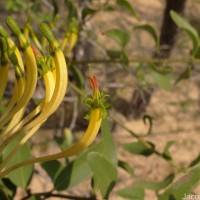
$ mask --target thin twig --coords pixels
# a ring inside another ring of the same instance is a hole
[[[46,199],[50,197],[58,198],[62,198],[76,200],[96,200],[96,197],[95,196],[87,197],[78,197],[70,195],[58,194],[57,194],[50,192],[33,193],[31,193],[29,192],[26,197],[24,197],[20,200],[26,200],[30,199],[31,196],[37,196],[44,197],[44,199]]]
[[[87,95],[80,89],[74,84],[71,82],[69,82],[69,86],[75,91],[79,94],[84,97],[87,97]]]
[[[200,59],[194,58],[179,58],[181,59],[173,58],[162,59],[160,58],[130,58],[129,61],[129,63],[158,63],[160,62],[168,64],[171,63],[200,63]],[[92,59],[90,60],[84,60],[74,61],[75,64],[82,64],[93,63],[97,64],[108,63],[123,63],[123,61],[121,60],[101,59],[97,60],[99,59],[92,60]]]
[[[181,172],[185,170],[185,169],[182,168],[176,165],[173,161],[173,160],[166,159],[162,156],[164,155],[152,147],[149,143],[145,141],[143,137],[138,135],[131,130],[120,121],[112,115],[110,114],[109,116],[111,119],[125,130],[128,132],[135,138],[145,146],[146,148],[151,149],[153,150],[153,154],[154,153],[158,156],[162,158],[173,168],[178,172]]]

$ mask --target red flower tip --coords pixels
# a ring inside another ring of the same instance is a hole
[[[98,91],[98,85],[97,81],[96,76],[89,76],[89,83],[91,87],[94,91]]]
[[[35,47],[31,45],[32,50],[35,56],[38,57],[40,56],[38,55],[40,55],[38,51]]]

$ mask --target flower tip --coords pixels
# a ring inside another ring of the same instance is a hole
[[[89,83],[91,87],[94,91],[97,91],[98,89],[98,85],[97,81],[96,76],[91,76],[90,74],[89,79]]]
[[[37,49],[33,46],[31,45],[32,50],[35,56],[38,57],[39,57],[39,53]]]

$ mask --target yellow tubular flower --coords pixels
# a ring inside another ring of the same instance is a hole
[[[29,28],[31,18],[29,17],[25,24],[25,26],[23,30],[23,33],[29,42],[29,33],[30,35]]]
[[[7,84],[8,76],[8,65],[7,63],[5,64],[1,64],[0,69],[1,80],[0,83],[0,101],[2,98]]]
[[[8,64],[8,60],[7,56],[6,51],[7,46],[4,39],[1,39],[2,44],[0,45],[2,46],[0,60],[1,60],[0,67],[0,73],[1,77],[0,84],[0,101],[2,98],[7,84],[8,78],[8,71],[9,67]]]
[[[18,64],[17,59],[13,53],[12,55],[13,51],[9,57],[14,66],[15,70],[16,83],[16,88],[14,88],[14,93],[16,93],[16,95],[14,94],[12,95],[16,97],[15,98],[13,101],[13,105],[19,103],[23,95],[25,86],[25,79],[24,72]],[[21,119],[23,116],[25,111],[25,107],[22,107],[16,114],[12,116],[11,120],[9,122],[6,126],[4,130],[1,131],[0,137],[1,143],[2,141],[2,140],[12,129]],[[5,112],[2,116],[1,119],[6,119],[6,118],[12,110],[10,106],[9,113]]]
[[[64,50],[66,46],[69,39],[70,34],[67,32],[64,37],[61,43],[61,49]]]
[[[6,40],[9,51],[7,52],[11,52],[8,54],[14,54],[10,57],[15,57],[12,59],[16,60],[17,64],[16,62],[15,65],[19,65],[18,66],[23,73],[24,71],[24,66],[22,58],[20,53],[18,49],[14,43],[8,36],[7,32],[5,30],[1,25],[0,27],[0,35]],[[19,98],[20,89],[24,88],[24,86],[23,84],[21,88],[17,86],[20,85],[20,81],[23,81],[19,78],[16,78],[15,84],[14,87],[14,91],[10,101],[9,102],[7,106],[7,108],[3,114],[0,118],[0,122],[8,115],[13,108],[16,103],[18,102],[20,97]],[[18,74],[17,77],[19,77]]]
[[[51,70],[50,66],[47,66],[46,62],[45,64],[45,60],[38,52],[34,47],[32,47],[33,49],[34,54],[35,54],[38,61],[38,63],[40,59],[41,63],[40,61],[41,68],[41,72],[43,77],[46,90],[46,94],[45,97],[41,103],[29,114],[23,119],[6,135],[6,139],[3,140],[5,141],[1,144],[0,149],[0,153],[1,153],[7,144],[19,135],[24,131],[22,127],[27,123],[35,116],[40,112],[42,112],[43,107],[45,107],[50,101],[54,92],[55,84],[52,71]],[[26,140],[32,136],[39,128],[45,121],[45,119],[42,123],[42,121],[37,125],[32,128],[27,134],[26,136]],[[25,139],[22,140],[25,141]],[[21,130],[19,129],[22,128]]]
[[[56,68],[53,57],[51,60],[52,71],[54,79],[55,83],[56,81]]]
[[[78,38],[78,32],[74,31],[72,32],[70,33],[72,34],[70,34],[68,42],[65,49],[65,53],[67,54],[72,51],[72,50],[77,42]]]
[[[41,24],[41,29],[43,33],[49,42],[50,43],[50,47],[52,51],[54,63],[55,63],[56,77],[55,89],[52,97],[50,101],[43,109],[39,116],[32,121],[26,125],[24,126],[23,131],[28,130],[42,121],[43,121],[49,117],[52,113],[56,111],[63,99],[65,95],[67,87],[68,79],[67,67],[64,55],[60,48],[59,44],[54,37],[48,26],[45,24]]]
[[[8,106],[7,104],[6,109],[3,113],[0,118],[0,121],[7,116],[7,115],[12,109],[16,103],[17,102],[18,92],[18,84],[16,80],[15,82],[12,96],[9,102],[8,101]]]
[[[48,97],[47,96],[49,95],[46,95],[46,96],[40,104],[31,112],[22,120],[21,120],[10,134],[11,134],[15,132],[20,128],[30,121],[31,119],[41,112],[43,107],[48,101],[47,102]],[[31,46],[32,49],[34,54],[35,54],[36,59],[38,60],[38,57],[42,57],[36,49],[35,47]],[[53,90],[51,89],[52,87],[54,91],[54,87],[55,83],[52,81],[51,80],[52,84],[50,90]],[[43,73],[43,79],[45,79],[46,75],[46,73]],[[47,84],[45,84],[46,88],[46,92],[47,92],[49,88],[48,88]],[[48,71],[47,73],[49,74],[52,73],[53,72]],[[49,77],[51,75],[47,76]],[[45,80],[44,82],[46,83]]]
[[[26,107],[25,106],[21,108],[11,119],[5,129],[0,136],[1,139],[4,135],[5,135],[9,133],[21,119],[23,117],[25,110]],[[25,84],[25,80],[24,73],[21,71],[19,66],[15,66],[16,70],[16,77],[18,85],[18,95],[16,104],[17,103],[18,103],[22,97],[22,96],[24,92]]]
[[[47,161],[52,160],[69,157],[80,153],[90,145],[94,140],[99,131],[102,120],[106,113],[106,105],[104,105],[104,98],[106,95],[102,94],[104,93],[99,92],[97,83],[96,78],[97,77],[91,77],[90,75],[89,80],[90,84],[93,89],[93,95],[87,97],[86,102],[89,107],[90,107],[89,118],[89,123],[88,127],[83,135],[80,140],[67,149],[59,153],[54,154],[37,158],[34,158],[30,160],[23,161],[5,170],[0,173],[0,178],[2,178],[9,173],[14,170],[20,167],[30,164],[38,162],[43,162]]]
[[[40,51],[42,51],[42,47],[36,35],[33,30],[33,29],[29,23],[27,26],[29,30],[31,38],[32,38],[32,40],[36,46]]]
[[[21,140],[11,151],[8,156],[4,159],[0,166],[0,170],[2,170],[4,167],[10,160],[15,154],[20,147],[26,142],[27,142],[28,139],[33,136],[33,135],[40,127],[46,120],[44,120],[32,128]],[[51,100],[53,93],[55,85],[52,72],[50,71],[48,71],[44,73],[43,76],[46,89],[45,103],[47,103]],[[6,144],[13,140],[17,135],[12,135],[10,139],[5,142],[0,148],[0,154],[5,147],[4,144]],[[20,133],[23,133],[23,131],[20,131]]]
[[[7,23],[12,31],[18,37],[20,44],[20,45],[23,50],[24,57],[26,68],[26,78],[27,76],[26,85],[22,97],[18,103],[5,118],[1,121],[0,126],[1,129],[12,117],[14,115],[23,107],[26,106],[26,105],[31,98],[35,90],[37,82],[37,66],[34,54],[31,47],[26,38],[21,32],[20,29],[17,24],[12,18],[8,17],[7,19]]]
[[[72,21],[69,26],[69,29],[66,33],[61,44],[61,49],[67,54],[71,51],[77,42],[78,38],[78,23],[76,19],[74,18],[73,17]]]

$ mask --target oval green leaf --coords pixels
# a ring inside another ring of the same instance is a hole
[[[125,48],[128,43],[130,40],[130,36],[128,32],[124,30],[120,29],[112,29],[104,33],[106,35],[110,37],[116,41],[120,46],[120,47]]]
[[[49,161],[41,163],[42,168],[44,169],[51,179],[52,181],[56,179],[54,178],[56,178],[58,174],[61,170],[63,167],[62,165],[59,161],[55,160],[51,160],[53,161]]]
[[[185,195],[190,193],[194,186],[199,182],[200,178],[200,165],[198,165],[198,166],[194,168],[187,174],[182,177],[168,188],[158,199],[159,200],[178,199],[176,200],[184,199]]]
[[[117,156],[117,154],[115,146],[112,135],[110,129],[110,125],[107,118],[106,118],[102,121],[101,130],[103,138],[103,142],[104,148],[103,152],[104,156],[108,158],[113,164],[115,166],[117,166],[118,161]]]
[[[145,156],[150,156],[153,152],[154,154],[154,148],[155,148],[153,144],[149,142],[146,143],[150,146],[150,148],[143,144],[144,143],[138,142],[133,142],[131,143],[123,144],[123,148],[129,152],[135,154],[137,154]]]
[[[130,1],[124,0],[117,0],[117,2],[116,3],[122,8],[128,11],[133,17],[138,18],[138,17],[133,6],[128,2]]]
[[[91,147],[86,151],[78,156],[75,160],[71,161],[67,166],[63,168],[59,174],[57,176],[54,182],[54,186],[56,190],[60,191],[61,190],[72,188],[91,176],[92,176],[92,172],[87,162],[87,156],[89,152],[97,151],[98,152],[102,152],[103,150],[103,144],[104,143],[100,142]]]
[[[102,154],[96,152],[92,152],[88,154],[87,159],[88,164],[91,169],[93,173],[94,181],[94,186],[95,188],[100,190],[102,197],[107,199],[116,182],[117,178],[117,171],[116,167],[112,164],[110,160],[109,160]]]
[[[119,196],[133,200],[144,200],[145,192],[144,194],[144,189],[135,187],[133,185],[132,187],[130,186],[128,187],[127,187],[118,191],[117,193]]]
[[[8,178],[16,185],[21,187],[26,188],[29,182],[33,172],[33,164],[27,166],[19,168],[20,169],[15,170],[6,176]],[[22,161],[30,159],[32,157],[31,155],[31,151],[30,147],[28,143],[25,143],[15,154],[14,156],[6,166],[7,167],[13,166],[14,165]],[[3,153],[3,157],[6,157],[11,150],[21,139],[21,137],[18,137],[18,138],[11,142],[6,148]]]
[[[170,12],[170,15],[172,19],[178,27],[182,28],[183,29],[187,32],[193,43],[193,48],[191,52],[191,53],[193,56],[197,53],[199,46],[199,36],[197,31],[190,25],[188,21],[187,21],[174,11],[172,9]]]
[[[170,175],[166,177],[163,181],[159,182],[150,182],[142,180],[136,182],[133,184],[137,187],[141,187],[140,188],[152,190],[157,192],[162,189],[166,188],[174,179],[175,175],[174,174],[170,174]]]
[[[145,25],[140,25],[133,28],[136,30],[143,30],[147,32],[151,35],[155,42],[157,51],[159,52],[160,44],[160,39],[154,27],[149,24],[143,24]]]

